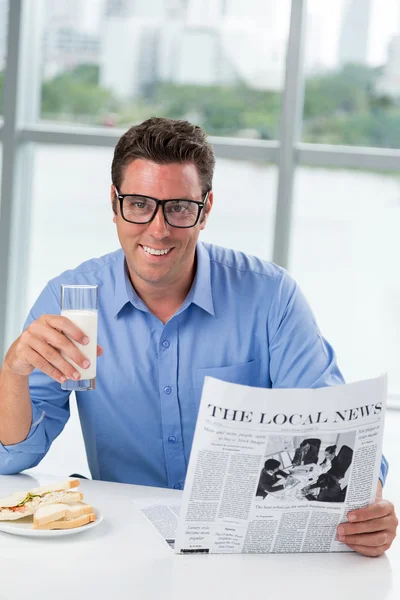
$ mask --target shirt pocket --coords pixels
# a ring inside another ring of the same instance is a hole
[[[194,381],[195,403],[197,410],[199,405],[205,377],[208,376],[228,382],[256,387],[260,386],[260,359],[254,359],[252,361],[236,365],[221,367],[210,367],[197,369],[194,374]]]

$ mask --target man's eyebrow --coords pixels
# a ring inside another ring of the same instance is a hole
[[[177,196],[166,198],[158,198],[149,194],[141,193],[132,191],[128,192],[124,192],[118,191],[118,194],[124,196],[128,195],[145,197],[150,198],[157,200],[190,200],[196,202],[200,202],[204,201],[202,195],[199,201],[199,199],[192,196],[190,194],[186,195]]]

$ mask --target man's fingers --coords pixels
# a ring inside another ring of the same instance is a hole
[[[392,515],[372,520],[363,521],[358,523],[345,523],[341,524],[338,528],[338,535],[352,535],[356,534],[369,533],[381,531],[388,529],[392,524]]]
[[[61,352],[70,359],[74,361],[78,365],[83,368],[87,368],[90,364],[88,360],[66,336],[54,330],[45,331],[45,338],[31,336],[28,341],[30,346],[41,355],[49,362],[65,373],[65,369],[69,364],[61,354]]]
[[[382,499],[369,506],[362,508],[349,512],[347,516],[349,521],[352,522],[366,521],[368,520],[380,518],[390,514],[394,512],[394,507],[392,503],[386,500]]]
[[[84,355],[67,336],[54,329],[43,328],[43,338],[51,350],[58,349],[69,358],[73,360],[75,363],[83,368],[88,368],[84,364],[87,359]],[[43,356],[50,362],[52,362],[45,353]],[[33,340],[37,340],[39,338],[33,338]],[[49,349],[47,353],[51,353]]]
[[[338,536],[339,541],[344,543],[347,545],[356,545],[372,547],[377,547],[386,545],[390,546],[390,545],[393,540],[393,535],[387,530],[377,532],[343,536]]]
[[[48,361],[56,366],[65,373],[65,370],[60,368],[61,363],[57,360],[57,363],[54,362],[54,349],[57,349],[83,369],[88,368],[89,364],[87,358],[67,336],[54,327],[57,316],[47,315],[48,322],[40,319],[30,325],[24,334],[26,343],[32,347],[40,354],[42,349],[44,351],[43,355]],[[74,335],[82,341],[82,334],[79,329],[74,326],[76,330]],[[39,348],[39,342],[43,340],[47,343],[47,347],[42,345]],[[68,319],[64,319],[64,321],[73,325]],[[53,321],[53,326],[48,324]],[[80,332],[78,337],[76,332]]]
[[[42,323],[65,334],[79,343],[85,345],[88,343],[88,339],[84,332],[77,327],[74,323],[67,318],[62,316],[56,315],[44,315],[35,322],[39,324]],[[35,324],[32,322],[31,326]]]
[[[66,376],[54,366],[49,363],[33,349],[29,348],[27,351],[27,359],[31,365],[38,369],[56,381],[62,383],[66,381]]]
[[[97,356],[101,356],[102,355],[104,351],[102,347],[99,345],[97,345]]]
[[[30,347],[39,358],[35,357],[35,362],[31,364],[54,379],[60,382],[60,378],[58,374],[63,375],[67,378],[76,380],[80,378],[78,371],[76,371],[75,367],[65,360],[57,350],[45,342],[37,338],[33,338]],[[54,368],[56,369],[56,377],[51,373]]]
[[[367,556],[380,556],[390,547],[395,537],[398,523],[393,504],[385,499],[378,499],[374,504],[348,513],[348,518],[349,522],[340,524],[338,528],[338,540],[344,543],[352,549]]]
[[[382,555],[389,549],[390,545],[377,546],[373,547],[360,545],[352,545],[348,544],[348,547],[357,552],[366,556],[373,557],[377,557]]]

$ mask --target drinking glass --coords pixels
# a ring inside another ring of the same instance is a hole
[[[61,285],[61,315],[67,318],[71,321],[90,339],[88,345],[83,345],[70,338],[72,342],[90,362],[89,368],[85,369],[78,365],[71,359],[62,353],[63,358],[73,365],[76,370],[80,373],[81,377],[79,380],[75,380],[67,379],[61,386],[63,390],[78,391],[95,390],[96,376],[97,343],[98,307],[98,285]]]

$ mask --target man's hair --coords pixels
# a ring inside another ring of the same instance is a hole
[[[331,453],[331,454],[336,452],[337,445],[336,447],[336,445],[332,445],[330,446],[329,446],[325,448],[325,452],[327,452]]]
[[[322,488],[324,489],[328,488],[331,489],[337,486],[339,482],[338,478],[332,474],[331,475],[329,472],[324,474],[320,475],[317,481],[317,486]]]
[[[303,440],[300,444],[300,448],[303,448],[307,445],[311,447],[311,444],[309,439],[307,439]]]
[[[213,149],[207,138],[205,131],[200,127],[183,120],[175,120],[158,117],[153,117],[140,124],[132,127],[120,138],[115,148],[111,171],[112,182],[119,192],[124,176],[124,168],[131,162],[136,159],[151,161],[158,164],[165,164],[191,162],[195,165],[198,172],[203,196],[212,189],[212,182],[215,163],[215,158]],[[117,213],[117,200],[116,197],[113,201],[113,211]]]
[[[277,468],[279,468],[281,463],[278,460],[274,459],[267,459],[269,460],[265,461],[264,466],[265,470],[269,471],[270,470],[274,470]]]

